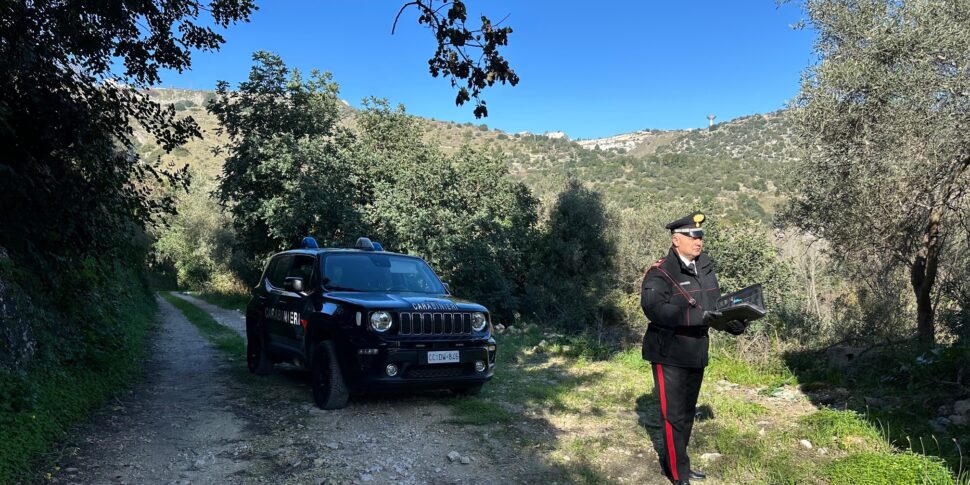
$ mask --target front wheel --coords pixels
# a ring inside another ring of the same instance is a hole
[[[349,393],[344,382],[335,350],[332,341],[324,341],[316,346],[313,352],[311,360],[311,376],[314,400],[317,406],[322,409],[337,409],[345,407],[349,398]]]
[[[257,322],[251,325],[247,325],[247,364],[250,371],[257,375],[266,375],[272,372],[273,368],[273,364],[266,352],[266,343],[265,333],[260,323]]]

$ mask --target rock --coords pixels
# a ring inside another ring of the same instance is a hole
[[[964,400],[956,401],[953,405],[954,414],[958,414],[965,415],[970,414],[970,399],[966,399]]]
[[[333,450],[337,450],[339,448],[339,444],[335,442],[331,442],[326,444],[327,447]]]
[[[885,401],[881,398],[865,396],[864,401],[867,406],[876,407],[882,407],[885,405]]]
[[[496,333],[503,333],[506,327],[503,324],[499,323],[494,326]]]
[[[709,464],[718,459],[722,457],[722,454],[718,453],[705,453],[700,456],[701,461],[706,464]]]
[[[321,466],[324,464],[324,460],[321,458],[317,458],[313,460],[314,467],[315,466]]]
[[[440,467],[436,467],[434,470],[435,473],[441,473],[442,469]]]
[[[78,473],[79,469],[75,467],[69,467],[64,469],[65,472],[71,474]]]
[[[955,414],[948,417],[952,424],[956,426],[963,426],[967,424],[970,419],[967,415],[959,414],[959,415]]]
[[[363,482],[369,482],[373,480],[374,479],[372,475],[367,473],[365,473],[361,475],[360,480]]]
[[[763,437],[766,435],[766,431],[764,428],[760,428],[758,433],[759,435],[759,436]]]
[[[942,433],[946,431],[947,427],[951,425],[951,421],[945,417],[939,417],[934,420],[930,420],[929,423],[930,426],[935,432]]]
[[[548,346],[549,345],[547,341],[544,339],[537,344],[537,347],[543,348]]]
[[[471,458],[467,456],[463,456],[459,459],[462,464],[466,464],[466,465],[471,463]]]
[[[809,450],[813,448],[813,446],[811,442],[805,439],[801,439],[803,440],[799,440],[799,444],[804,448]]]
[[[449,462],[454,462],[460,460],[461,458],[461,454],[456,451],[451,451],[447,454],[447,458],[451,461]]]

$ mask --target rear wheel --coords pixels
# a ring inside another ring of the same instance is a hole
[[[349,394],[343,379],[336,353],[332,341],[323,341],[314,349],[310,368],[314,399],[317,406],[322,409],[337,409],[345,407],[349,398]]]
[[[259,375],[266,375],[272,372],[273,368],[273,363],[269,358],[266,352],[266,339],[262,324],[258,320],[251,325],[247,323],[247,364],[250,372]]]
[[[475,385],[468,386],[457,388],[453,388],[452,390],[455,394],[469,396],[474,396],[480,394],[483,386],[482,384],[477,384]]]

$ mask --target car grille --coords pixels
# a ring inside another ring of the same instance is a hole
[[[450,365],[444,365],[432,367],[413,367],[407,370],[405,377],[410,378],[439,378],[458,377],[467,374],[470,366],[466,364],[454,364]]]
[[[426,312],[402,312],[398,314],[400,326],[399,334],[404,335],[468,335],[472,333],[471,326],[471,313],[448,313]]]

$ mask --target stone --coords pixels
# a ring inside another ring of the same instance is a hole
[[[452,463],[461,459],[461,454],[456,451],[452,451],[447,454],[447,457]]]
[[[466,464],[466,465],[471,463],[471,458],[467,456],[463,456],[459,459],[462,464]]]
[[[955,414],[948,417],[952,424],[956,426],[963,426],[967,424],[970,419],[967,415],[961,414]]]
[[[809,450],[813,448],[813,446],[811,442],[805,439],[801,439],[803,440],[799,440],[799,444],[804,448]]]
[[[362,482],[369,482],[373,480],[374,479],[372,475],[367,473],[363,473],[360,478]]]
[[[722,454],[718,453],[705,453],[700,456],[701,461],[706,464],[709,464],[718,459],[722,457]]]
[[[337,450],[339,448],[339,444],[335,442],[331,442],[326,444],[327,447],[333,450]]]
[[[953,405],[954,414],[958,414],[965,415],[970,414],[970,399],[966,399],[964,400],[956,401]]]
[[[69,468],[65,468],[64,471],[71,474],[78,473],[79,469],[75,467],[67,467]]]

